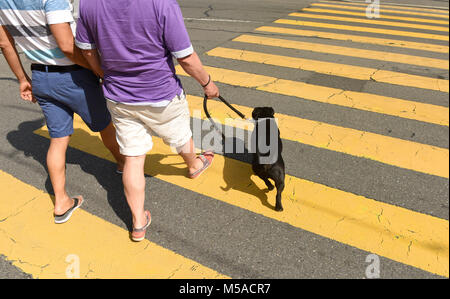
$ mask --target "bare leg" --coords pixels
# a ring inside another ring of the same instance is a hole
[[[194,144],[192,138],[183,146],[178,148],[177,149],[179,155],[183,158],[186,163],[188,167],[189,173],[193,173],[198,170],[203,166],[203,162],[199,159],[197,159],[197,156],[194,150]]]
[[[55,202],[54,213],[57,215],[64,214],[67,210],[73,206],[73,201],[68,195],[65,188],[66,176],[65,177],[66,161],[66,151],[70,140],[70,136],[59,138],[52,138],[50,142],[50,146],[47,155],[47,165],[51,182],[52,184],[55,195]]]
[[[127,201],[132,213],[133,222],[133,226],[136,228],[144,227],[147,221],[144,209],[145,193],[145,186],[144,167],[146,154],[138,157],[125,156],[125,162],[123,176],[124,191],[126,196]]]
[[[124,156],[120,153],[119,146],[116,139],[116,132],[115,128],[112,123],[111,121],[110,124],[103,130],[100,133],[102,140],[105,146],[112,154],[117,162],[117,169],[121,171],[122,171],[124,166],[125,160]]]

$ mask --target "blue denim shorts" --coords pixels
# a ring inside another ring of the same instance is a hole
[[[102,88],[96,76],[90,70],[82,69],[66,72],[46,72],[33,70],[32,75],[32,86],[33,94],[37,100],[44,114],[49,132],[51,138],[58,138],[72,135],[74,131],[73,126],[73,113],[78,114],[92,131],[97,132],[101,131],[107,127],[111,121],[111,117],[106,105],[106,99],[104,98]]]

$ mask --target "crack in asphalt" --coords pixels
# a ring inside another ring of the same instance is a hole
[[[35,200],[38,197],[35,197],[25,203],[21,206],[17,208],[17,212],[13,214],[9,215],[2,219],[0,219],[0,223],[5,221],[9,218],[19,215],[23,210],[23,208],[31,202]]]
[[[202,13],[207,17],[210,17],[209,12],[213,11],[213,9],[212,5],[209,5],[207,10]]]

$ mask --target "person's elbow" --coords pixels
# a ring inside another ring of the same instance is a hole
[[[0,49],[3,51],[8,50],[6,49],[11,49],[12,47],[11,42],[8,40],[0,40]]]
[[[178,63],[183,66],[184,65],[191,65],[196,54],[194,52],[186,56],[181,58],[177,58]]]
[[[70,58],[74,56],[74,44],[69,42],[64,42],[59,44],[59,47],[61,51],[66,57]]]

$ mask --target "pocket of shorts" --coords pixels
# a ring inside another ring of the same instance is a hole
[[[178,104],[180,105],[187,104],[187,98],[184,92],[184,91],[179,95],[177,95],[175,99],[177,103]]]
[[[32,71],[32,85],[33,95],[40,97],[46,97],[47,95],[44,91],[48,89],[46,87],[47,81],[45,76],[47,74],[37,71]]]

